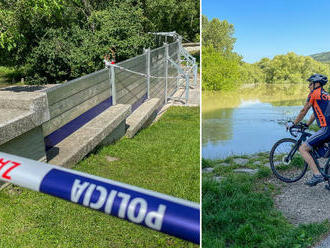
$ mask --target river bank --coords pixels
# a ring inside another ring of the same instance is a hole
[[[212,160],[202,159],[203,173],[203,190],[202,194],[203,204],[203,247],[220,247],[310,247],[315,245],[326,237],[330,228],[329,220],[330,192],[324,189],[324,183],[314,187],[308,187],[303,184],[310,177],[310,173],[297,183],[289,184],[283,183],[274,177],[271,171],[268,159],[269,154],[265,152],[241,156],[231,156],[224,159]]]

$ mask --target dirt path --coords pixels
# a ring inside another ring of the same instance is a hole
[[[280,194],[276,195],[274,199],[275,205],[291,223],[296,225],[301,224],[306,224],[316,222],[321,222],[326,220],[330,220],[330,191],[324,188],[327,182],[321,183],[314,187],[310,187],[303,184],[312,176],[312,172],[309,170],[306,174],[300,181],[290,184],[283,183],[276,179],[270,180],[277,185],[281,186]],[[330,247],[330,235],[325,237],[322,241],[315,245],[314,248],[321,248]]]
[[[310,187],[304,184],[312,175],[310,170],[301,180],[295,183],[290,184],[276,183],[282,186],[281,193],[275,197],[274,201],[276,206],[287,218],[291,223],[296,224],[304,224],[316,222],[321,222],[327,219],[330,219],[330,191],[324,188],[327,183],[321,183],[314,187]]]

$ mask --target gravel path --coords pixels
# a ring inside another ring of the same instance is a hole
[[[306,224],[316,222],[321,222],[327,219],[330,219],[330,191],[324,188],[327,182],[321,183],[314,187],[310,187],[303,184],[312,176],[312,172],[309,170],[303,178],[297,182],[290,184],[283,183],[276,179],[271,180],[282,187],[281,188],[280,194],[276,195],[274,200],[276,206],[290,222],[296,225],[301,224]],[[313,248],[323,248],[330,247],[330,235],[322,241]]]
[[[321,183],[314,187],[310,187],[304,184],[312,175],[310,170],[301,180],[295,183],[283,185],[282,189],[280,194],[275,197],[275,204],[278,209],[287,217],[290,222],[297,225],[297,224],[317,222],[320,222],[330,218],[330,192],[323,187],[327,184],[325,183]]]
[[[330,236],[329,236],[319,244],[313,248],[329,248],[330,246]]]

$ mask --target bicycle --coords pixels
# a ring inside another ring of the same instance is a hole
[[[293,137],[297,138],[299,133],[301,134],[298,140],[290,138],[284,138],[276,142],[271,149],[269,158],[270,164],[271,169],[274,175],[280,180],[287,183],[291,183],[296,182],[302,178],[305,174],[308,168],[308,164],[305,162],[298,149],[302,142],[313,134],[305,131],[309,128],[304,124],[300,123],[288,129],[290,133]],[[330,150],[328,147],[328,142],[312,150],[310,153],[315,163],[321,174],[328,183],[325,187],[330,191]],[[318,159],[321,158],[328,158],[324,167],[325,168],[321,168]]]

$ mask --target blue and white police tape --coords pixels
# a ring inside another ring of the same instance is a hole
[[[32,190],[41,192],[67,200],[129,221],[165,233],[199,244],[200,240],[200,209],[198,204],[163,194],[111,180],[72,170],[12,155],[0,152],[0,180],[6,181]]]

